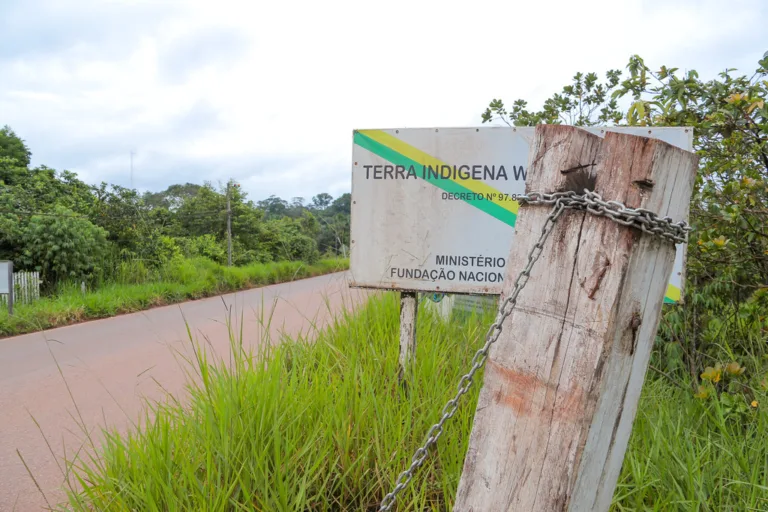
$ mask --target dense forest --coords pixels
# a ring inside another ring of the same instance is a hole
[[[39,271],[47,289],[60,282],[85,281],[92,284],[111,281],[126,261],[147,271],[160,267],[174,258],[205,257],[219,264],[227,264],[227,203],[229,198],[231,216],[232,264],[236,266],[286,260],[313,263],[322,256],[345,255],[349,243],[350,193],[336,198],[322,192],[308,201],[298,196],[288,201],[275,196],[254,203],[236,183],[175,184],[160,192],[143,192],[103,182],[97,185],[86,184],[70,171],[30,166],[31,149],[8,125],[0,130],[0,259],[12,260],[16,269]]]

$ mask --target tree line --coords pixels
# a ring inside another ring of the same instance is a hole
[[[233,265],[240,265],[285,260],[315,261],[322,255],[345,255],[349,244],[350,193],[334,198],[326,193],[320,193],[308,201],[300,197],[287,200],[274,196],[254,203],[236,183],[215,184],[210,182],[174,184],[162,191],[141,193],[137,190],[103,182],[97,185],[86,184],[74,173],[66,170],[58,171],[46,166],[30,167],[31,149],[8,125],[0,129],[0,259],[13,260],[15,268],[40,271],[44,282],[50,285],[64,281],[108,281],[112,270],[124,260],[141,260],[146,267],[160,267],[174,258],[205,257],[221,264],[227,264],[227,198],[230,205]]]

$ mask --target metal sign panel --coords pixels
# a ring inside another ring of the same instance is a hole
[[[12,267],[12,262],[8,261],[0,261],[0,294],[9,294],[11,290],[12,282],[13,278]]]
[[[500,294],[511,245],[514,241],[514,225],[519,205],[513,198],[524,193],[534,128],[483,127],[479,128],[437,128],[370,130],[356,130],[353,135],[351,246],[352,286],[388,289],[467,294]],[[692,150],[692,128],[593,127],[585,129],[602,137],[607,130],[657,138],[688,151]],[[667,302],[679,300],[684,264],[684,247],[680,245],[666,298]]]

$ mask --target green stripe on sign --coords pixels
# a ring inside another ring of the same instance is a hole
[[[359,132],[354,132],[354,143],[393,164],[403,166],[407,169],[412,165],[417,170],[417,174],[421,176],[422,165],[390,148],[370,138]],[[492,202],[484,199],[471,199],[464,201],[473,206],[510,226],[514,226],[516,219],[516,214],[507,210]],[[419,177],[423,180],[449,193],[464,193],[473,194],[475,193],[451,180],[429,177]]]

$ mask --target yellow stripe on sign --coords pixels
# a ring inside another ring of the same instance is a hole
[[[681,297],[681,290],[677,287],[671,284],[669,284],[666,292],[665,299],[675,302],[679,302]]]
[[[424,166],[430,166],[435,167],[448,164],[420,150],[381,130],[360,130],[359,132],[379,143]],[[475,193],[480,194],[486,197],[495,197],[489,200],[500,207],[517,215],[519,209],[519,205],[518,201],[498,199],[500,197],[504,197],[503,193],[481,181],[469,178],[465,180],[449,180]],[[497,194],[492,196],[489,194]]]

